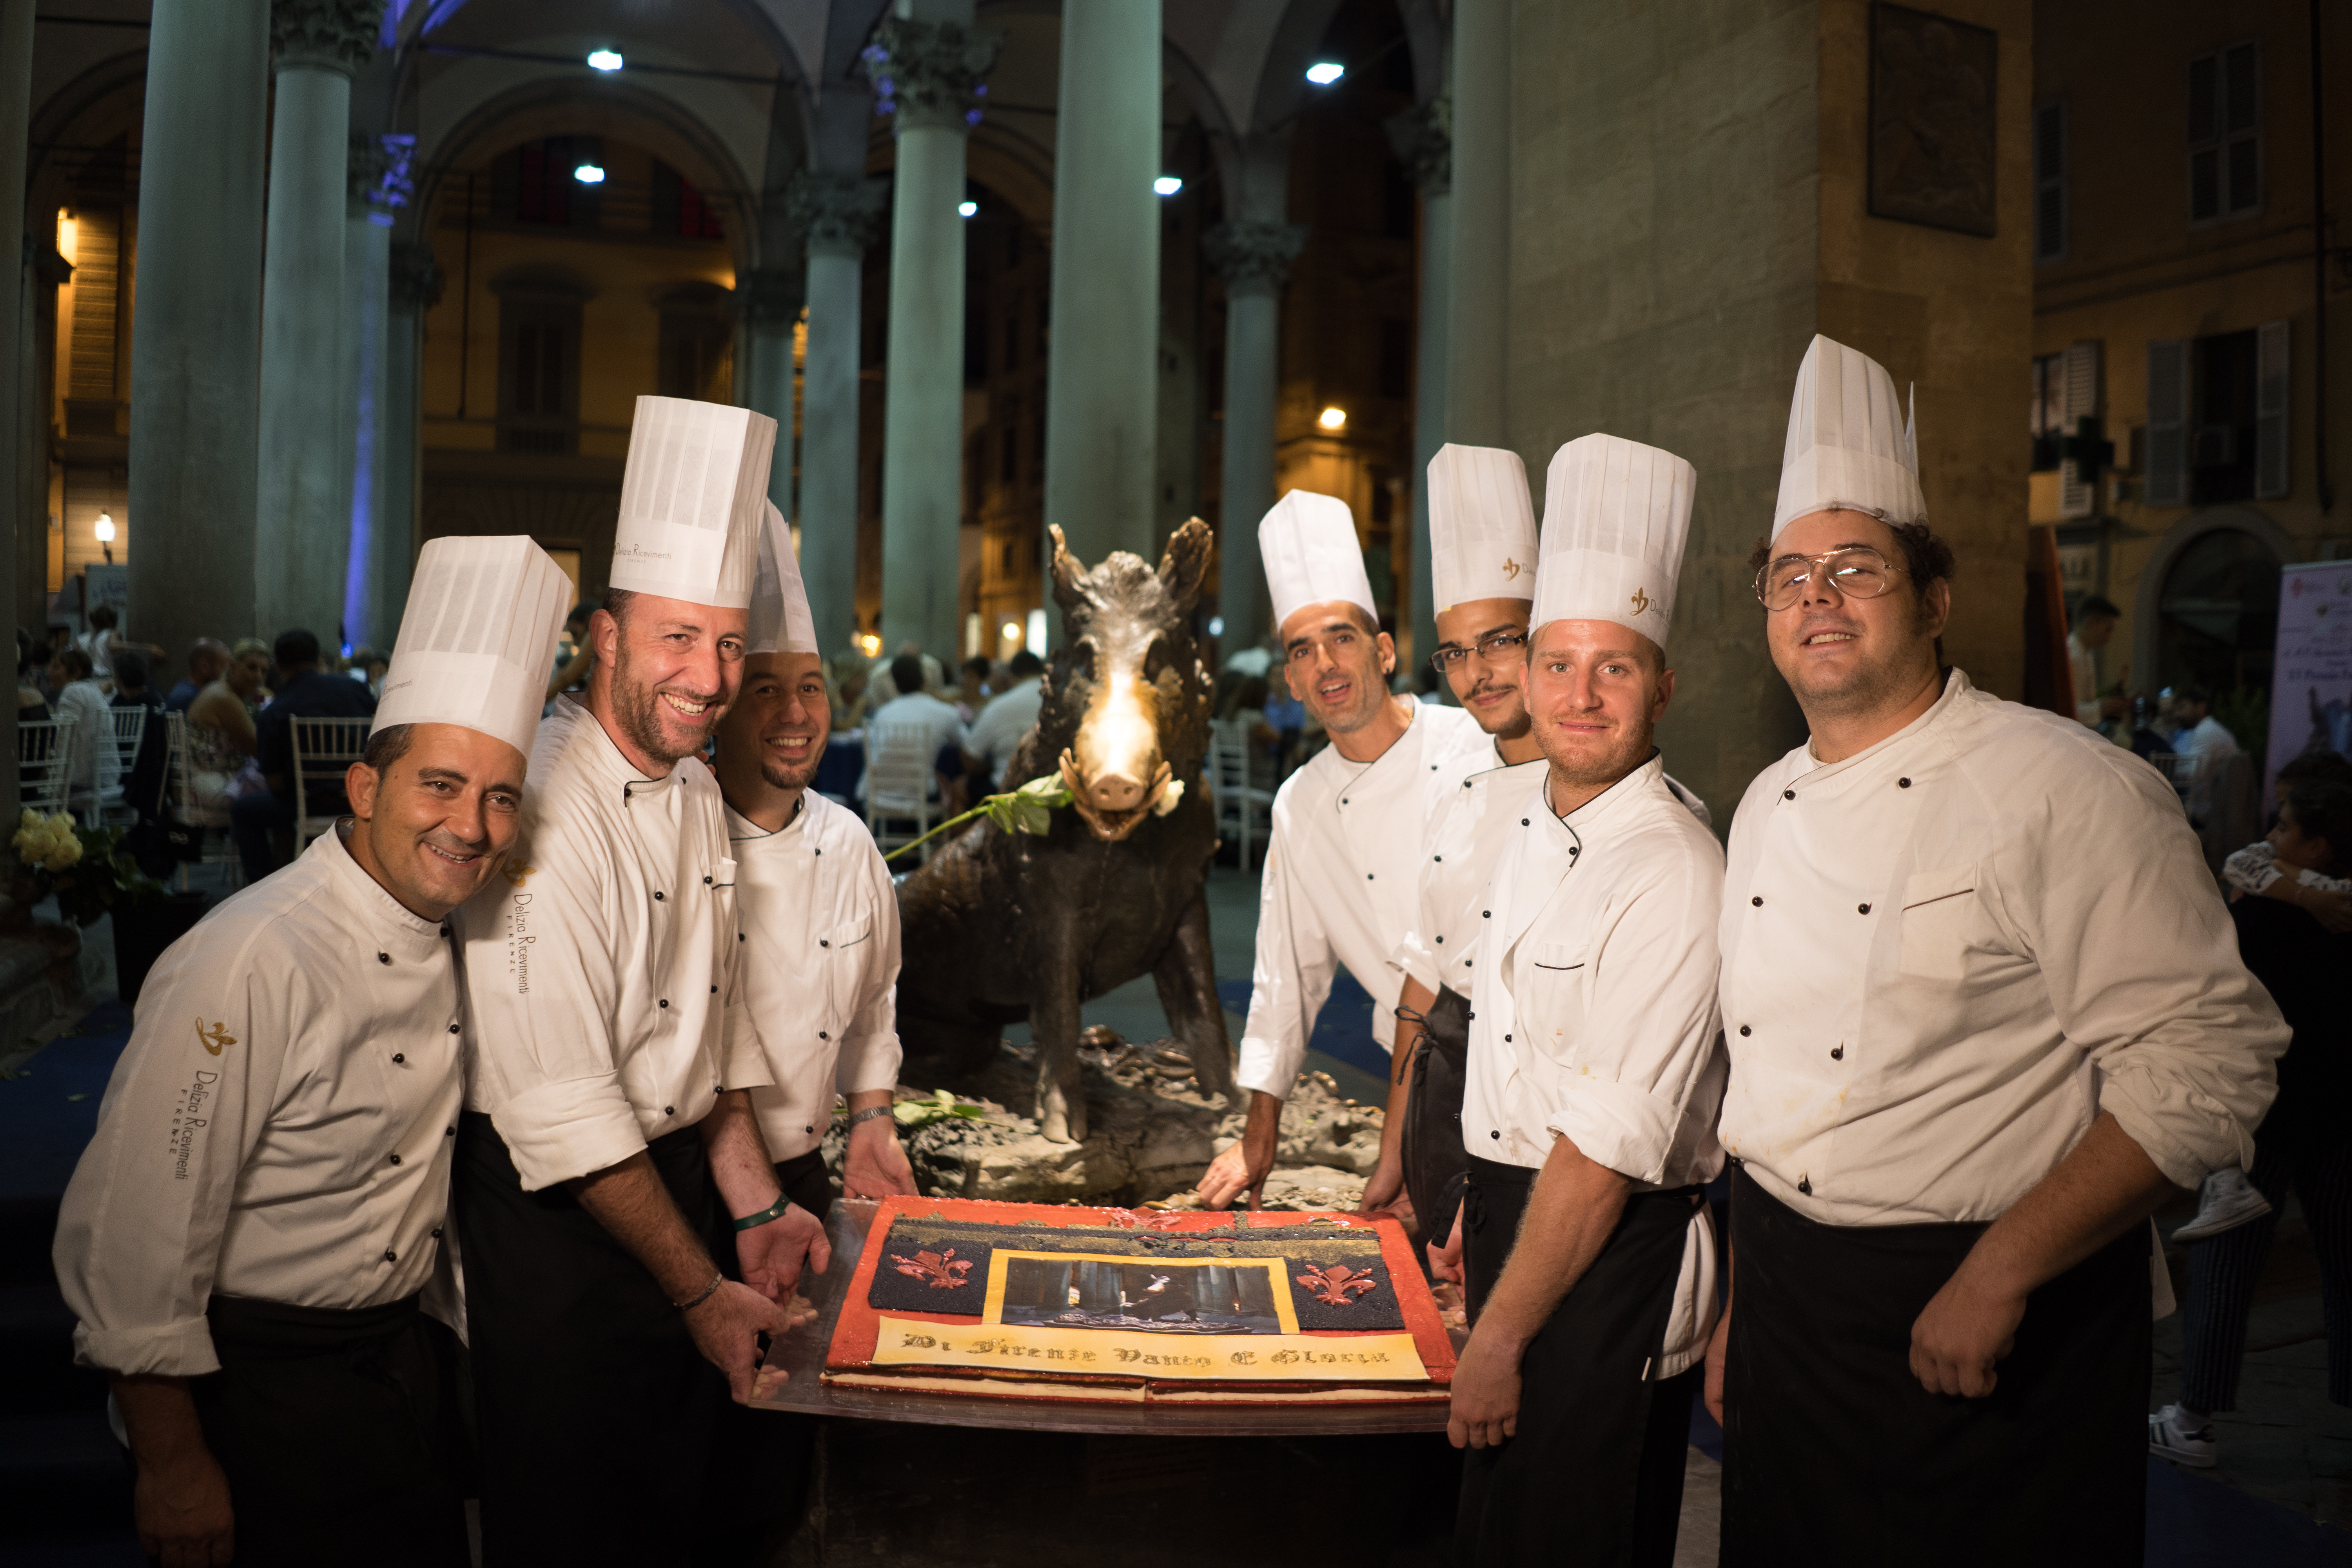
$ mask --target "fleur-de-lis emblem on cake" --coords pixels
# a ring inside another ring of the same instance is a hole
[[[1631,596],[1631,602],[1636,614],[1645,613],[1654,604],[1646,594],[1644,589],[1638,587]]]
[[[1356,1271],[1343,1265],[1334,1265],[1328,1268],[1308,1265],[1305,1272],[1296,1278],[1318,1300],[1330,1307],[1350,1307],[1360,1296],[1377,1289],[1377,1281],[1369,1271]]]
[[[199,1016],[195,1020],[196,1034],[207,1053],[218,1057],[225,1047],[236,1045],[238,1039],[226,1032],[225,1023],[214,1023],[208,1029],[204,1020]]]
[[[920,1249],[912,1259],[895,1254],[889,1256],[898,1273],[927,1281],[932,1289],[957,1289],[970,1282],[964,1276],[973,1268],[972,1260],[956,1258],[954,1249],[950,1247],[939,1253]]]

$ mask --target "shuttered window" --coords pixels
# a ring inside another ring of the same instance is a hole
[[[2068,213],[2065,197],[2066,115],[2063,101],[2043,104],[2034,110],[2032,155],[2034,178],[2033,254],[2037,264],[2062,260],[2066,254]]]
[[[2258,499],[2280,499],[2288,495],[2292,487],[2289,462],[2289,322],[2275,320],[2259,327],[2256,382],[2256,446],[2254,493]]]
[[[2154,507],[2179,507],[2187,504],[2188,479],[2187,424],[2189,408],[2189,341],[2179,339],[2150,341],[2147,350],[2147,420],[2146,429],[2146,502]]]
[[[2082,431],[2084,421],[2095,417],[2098,412],[2099,342],[2089,341],[2068,345],[2061,357],[2061,395],[2063,398],[2063,438],[2073,438]],[[2066,458],[2060,463],[2060,515],[2068,518],[2087,518],[2096,514],[2095,485],[2075,459]]]
[[[2260,208],[2262,162],[2258,43],[2250,40],[2191,60],[2189,81],[2189,216],[2192,225],[2218,222],[2252,214]]]

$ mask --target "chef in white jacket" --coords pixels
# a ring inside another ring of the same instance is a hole
[[[1222,1208],[1246,1193],[1255,1206],[1276,1154],[1281,1108],[1305,1062],[1307,1040],[1341,963],[1373,997],[1373,1037],[1385,1051],[1392,1047],[1400,977],[1389,956],[1413,915],[1422,835],[1439,793],[1451,784],[1457,760],[1488,746],[1484,733],[1466,713],[1393,697],[1387,687],[1396,661],[1392,639],[1380,629],[1351,512],[1336,498],[1293,489],[1260,521],[1259,539],[1290,690],[1330,735],[1330,744],[1284,782],[1271,810],[1272,833],[1264,867],[1250,1006],[1239,1056],[1238,1085],[1251,1094],[1245,1132],[1212,1162],[1199,1186],[1207,1205]]]
[[[1674,1555],[1690,1412],[1716,1308],[1713,1235],[1701,1187],[1723,1167],[1713,1127],[1726,1077],[1714,994],[1722,858],[1715,839],[1666,784],[1653,734],[1675,689],[1664,654],[1696,482],[1690,464],[1659,449],[1597,433],[1562,446],[1550,464],[1525,698],[1547,771],[1521,795],[1482,905],[1461,1123],[1470,1165],[1460,1225],[1473,1328],[1454,1380],[1449,1434],[1465,1454],[1454,1556],[1461,1564],[1665,1563]],[[1575,1478],[1572,1505],[1560,1507],[1561,1478]]]
[[[424,548],[367,752],[345,779],[353,816],[313,841],[295,863],[235,895],[165,952],[142,990],[135,1026],[64,1201],[54,1256],[80,1363],[109,1372],[136,1468],[136,1529],[149,1555],[169,1564],[467,1564],[456,1340],[422,1306],[446,1240],[455,1125],[462,1092],[461,984],[447,917],[500,869],[515,839],[541,689],[569,594],[564,574],[528,538],[436,539]]]
[[[610,594],[590,624],[596,658],[584,700],[559,696],[533,750],[534,786],[512,862],[465,910],[470,1071],[457,1156],[457,1205],[482,1458],[481,1524],[486,1564],[556,1560],[677,1563],[730,1537],[751,1500],[707,1500],[721,1410],[751,1394],[760,1332],[781,1332],[803,1257],[826,1262],[821,1225],[782,1195],[748,1098],[770,1075],[751,1041],[728,1052],[722,1024],[737,967],[734,878],[719,787],[698,754],[720,710],[737,696],[774,422],[745,409],[646,396],[638,400],[621,497]]]
[[[762,532],[740,695],[719,722],[718,768],[736,876],[743,984],[728,1027],[752,1035],[774,1081],[751,1090],[752,1104],[784,1193],[822,1219],[830,1208],[830,1182],[820,1148],[838,1096],[845,1100],[848,1128],[843,1182],[849,1196],[881,1197],[917,1190],[890,1110],[902,1051],[896,1028],[895,991],[900,963],[900,930],[891,876],[863,819],[809,787],[826,744],[831,712],[810,608],[786,525],[772,505]]]
[[[2246,1162],[2288,1034],[2273,1002],[2238,960],[2232,927],[2175,795],[2156,771],[2072,720],[1992,699],[1941,658],[1954,557],[1927,527],[1913,431],[1888,373],[1858,352],[1815,337],[1799,371],[1771,540],[1756,556],[1765,644],[1804,711],[1811,738],[1756,778],[1734,818],[1721,921],[1722,1014],[1733,1068],[1719,1132],[1733,1158],[1731,1306],[1710,1360],[1709,1394],[1727,1426],[1724,1563],[2138,1563],[2142,1556],[2155,1206],[2216,1169]]]
[[[1458,1247],[1449,1247],[1466,1167],[1459,1116],[1467,1041],[1468,991],[1482,929],[1481,900],[1521,805],[1546,766],[1526,705],[1527,640],[1539,542],[1523,463],[1515,451],[1447,444],[1433,456],[1427,471],[1437,646],[1430,660],[1492,744],[1460,760],[1457,787],[1441,791],[1425,834],[1413,919],[1390,958],[1402,975],[1398,1037],[1381,1167],[1366,1185],[1366,1210],[1390,1203],[1402,1184],[1441,1274],[1458,1280]],[[1705,804],[1670,776],[1664,782],[1704,826],[1709,819]]]

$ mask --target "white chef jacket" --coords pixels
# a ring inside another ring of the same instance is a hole
[[[1559,1137],[1567,1137],[1584,1156],[1629,1178],[1640,1193],[1703,1184],[1722,1172],[1725,1157],[1714,1131],[1728,1066],[1717,1041],[1716,921],[1720,910],[1724,858],[1717,843],[1665,783],[1660,757],[1650,761],[1564,818],[1551,812],[1541,773],[1510,797],[1516,805],[1479,919],[1492,930],[1479,945],[1472,987],[1462,1126],[1468,1152],[1500,1163],[1540,1169]],[[1716,1258],[1711,1222],[1702,1205],[1693,1209],[1663,1352],[1649,1375],[1664,1379],[1703,1358],[1717,1314]]]
[[[1843,762],[1820,765],[1801,745],[1757,777],[1733,820],[1721,928],[1722,1014],[1733,1069],[1719,1135],[1772,1195],[1818,1222],[1853,1225],[1992,1221],[2057,1164],[2105,1109],[2175,1184],[2192,1188],[2212,1169],[2248,1163],[2288,1032],[2272,999],[2239,960],[2233,927],[2170,787],[2152,767],[2068,719],[1990,698],[1955,669],[1937,704],[1900,732]]]
[[[992,781],[1000,791],[1006,786],[1005,772],[1012,755],[1027,731],[1034,727],[1042,706],[1042,676],[1030,676],[991,700],[971,723],[963,747],[968,755],[985,758]]]
[[[1484,753],[1462,762],[1460,787],[1444,794],[1429,819],[1413,921],[1390,956],[1392,965],[1434,994],[1444,985],[1467,997],[1483,927],[1482,898],[1529,791],[1544,780],[1549,763],[1540,756],[1524,763],[1506,764],[1492,746]],[[1662,776],[1664,784],[1703,827],[1712,825],[1705,802],[1673,778]]]
[[[747,1088],[769,1081],[758,1050],[724,1051],[723,1021],[736,972],[735,881],[718,784],[698,758],[684,758],[662,779],[643,778],[585,708],[567,694],[539,727],[517,846],[505,868],[464,910],[470,1061],[466,1105],[491,1116],[528,1192],[608,1168],[638,1153],[654,1138],[699,1122],[724,1088]]]
[[[386,1304],[423,1290],[432,1274],[446,1211],[452,1142],[461,1095],[460,993],[456,956],[440,923],[420,919],[386,894],[331,833],[318,837],[294,864],[234,895],[167,951],[144,983],[131,1037],[108,1084],[95,1133],[64,1196],[54,1257],[62,1293],[77,1316],[76,1361],[126,1374],[200,1375],[219,1370],[205,1312],[214,1294],[344,1310]]]
[[[835,1094],[895,1088],[901,1055],[895,1014],[895,990],[900,965],[900,927],[891,877],[862,818],[809,789],[792,822],[771,834],[729,808],[725,820],[737,868],[737,905],[742,961],[739,999],[727,1018],[730,1044],[746,1036],[762,1056],[772,1081],[751,1091],[768,1152],[779,1163],[817,1149],[829,1124]]]
[[[1401,974],[1389,959],[1417,910],[1421,848],[1427,823],[1444,792],[1455,788],[1464,759],[1492,752],[1491,742],[1465,710],[1416,705],[1405,733],[1370,763],[1351,763],[1330,745],[1291,775],[1277,791],[1271,811],[1272,832],[1264,866],[1250,1008],[1240,1049],[1239,1087],[1286,1099],[1304,1061],[1307,1039],[1341,963],[1373,997],[1373,1036],[1383,1049],[1391,1049]]]

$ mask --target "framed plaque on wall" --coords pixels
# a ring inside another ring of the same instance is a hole
[[[1878,0],[1872,5],[1867,210],[1877,216],[1990,237],[1996,232],[1996,126],[1998,35],[1992,30]]]

